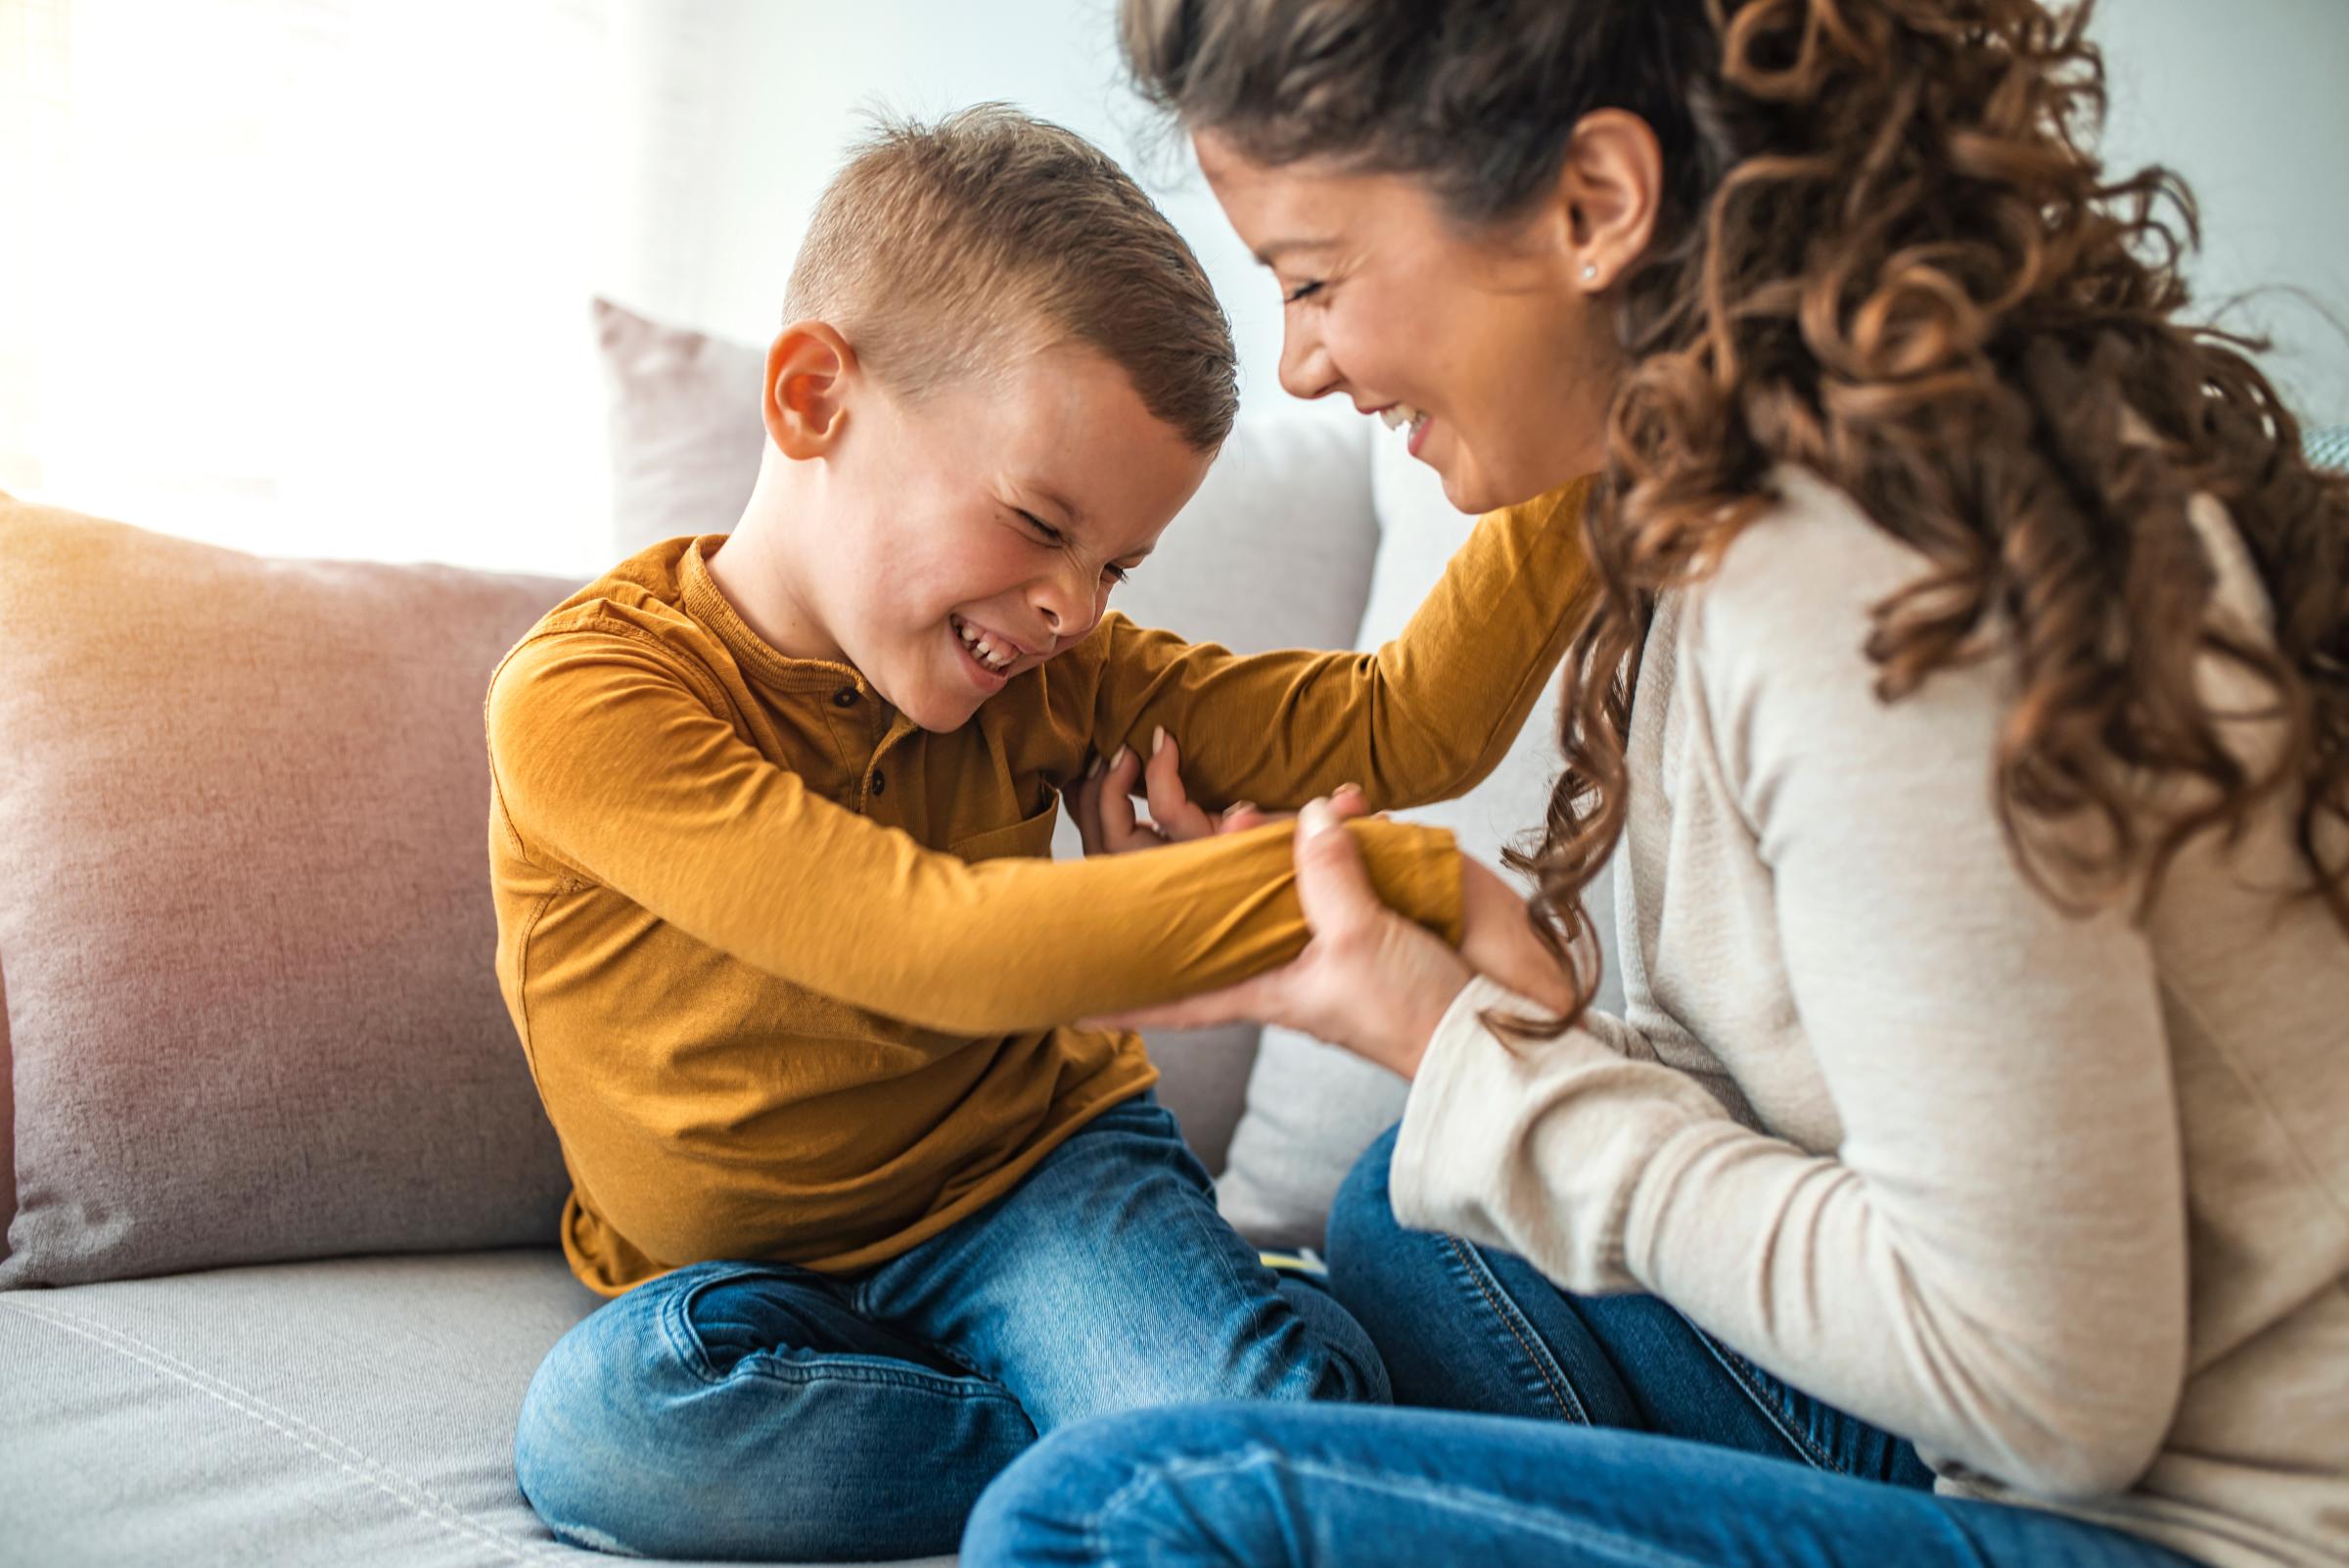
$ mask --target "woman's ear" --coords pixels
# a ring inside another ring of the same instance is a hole
[[[858,370],[853,349],[835,328],[817,319],[788,324],[768,347],[762,416],[770,440],[786,457],[803,460],[824,455],[838,438],[847,419],[846,395]]]
[[[1572,133],[1554,198],[1561,256],[1569,270],[1569,285],[1590,295],[1603,294],[1633,270],[1653,241],[1662,195],[1663,160],[1660,145],[1651,127],[1635,114],[1608,108],[1583,116]]]

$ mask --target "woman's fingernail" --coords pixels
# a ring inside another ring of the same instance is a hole
[[[1096,754],[1084,775],[1088,779],[1100,776],[1107,765],[1105,759]]]
[[[1350,793],[1359,797],[1364,793],[1358,783],[1348,782],[1340,785],[1336,793],[1343,794]]]
[[[1121,768],[1125,766],[1131,758],[1131,753],[1129,748],[1122,746],[1113,760],[1113,765]]]
[[[1256,803],[1243,801],[1235,803],[1228,807],[1225,813],[1226,816],[1235,815],[1239,813],[1257,810]]]
[[[1163,750],[1166,739],[1166,732],[1162,726],[1155,728],[1152,750],[1152,757],[1156,756]]]
[[[1300,812],[1299,819],[1300,832],[1307,838],[1315,837],[1336,825],[1336,820],[1327,802],[1319,798],[1307,803]]]

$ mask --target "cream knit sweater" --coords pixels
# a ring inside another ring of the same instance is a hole
[[[1863,648],[1869,607],[1915,576],[1921,562],[1813,475],[1782,470],[1774,513],[1739,537],[1716,577],[1662,604],[1645,646],[1629,748],[1633,795],[1616,885],[1627,1013],[1513,1053],[1477,1019],[1508,993],[1480,980],[1451,1009],[1412,1086],[1392,1186],[1399,1219],[1519,1252],[1569,1292],[1650,1291],[1783,1380],[1917,1443],[1950,1493],[2044,1506],[2119,1525],[2217,1565],[2349,1562],[2349,939],[2320,904],[2274,896],[2303,880],[2280,807],[2231,851],[2206,838],[2177,862],[2148,920],[2064,917],[2017,870],[1994,813],[1991,761],[2012,676],[1997,662],[1938,674],[1904,702],[1879,704]],[[2221,578],[2221,613],[2264,627],[2268,609],[2236,533],[2206,499],[2194,522]],[[2258,706],[2241,675],[2211,667],[2206,687],[2239,714]],[[2233,738],[2255,754],[2266,731],[2246,716]]]

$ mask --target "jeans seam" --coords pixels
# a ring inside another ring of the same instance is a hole
[[[1572,1423],[1590,1425],[1589,1415],[1562,1371],[1543,1350],[1538,1349],[1530,1330],[1521,1328],[1512,1303],[1505,1303],[1506,1293],[1462,1239],[1449,1234],[1442,1238],[1490,1310],[1516,1342],[1543,1380],[1563,1416]]]
[[[1422,1478],[1402,1478],[1330,1461],[1301,1458],[1254,1443],[1239,1453],[1146,1464],[1104,1501],[1085,1523],[1085,1546],[1101,1568],[1116,1568],[1106,1537],[1113,1515],[1132,1507],[1141,1492],[1164,1483],[1267,1466],[1284,1466],[1290,1474],[1362,1488],[1381,1494],[1489,1517],[1499,1516],[1569,1544],[1602,1538],[1617,1551],[1634,1551],[1657,1568],[1712,1568],[1708,1561],[1595,1526],[1538,1512],[1501,1494],[1434,1483]]]
[[[920,1333],[894,1316],[873,1310],[869,1297],[879,1270],[877,1269],[848,1287],[848,1304],[851,1311],[867,1321],[883,1325],[919,1339],[934,1353],[961,1367],[967,1376],[1000,1384],[996,1374],[960,1351],[952,1344],[929,1334]]]
[[[801,1384],[829,1380],[917,1389],[960,1399],[1003,1400],[1018,1404],[1009,1392],[975,1370],[971,1378],[955,1378],[906,1364],[882,1365],[888,1358],[848,1352],[816,1353],[822,1360],[803,1366],[781,1360],[770,1351],[750,1351],[728,1372],[719,1372],[685,1312],[685,1303],[695,1290],[677,1291],[662,1304],[660,1324],[681,1363],[701,1382],[716,1387],[736,1377],[751,1376],[780,1383]]]
[[[993,1400],[1017,1405],[1016,1399],[998,1385],[989,1386],[980,1377],[956,1378],[918,1369],[900,1370],[877,1364],[858,1364],[881,1361],[881,1357],[860,1358],[852,1353],[825,1353],[821,1362],[800,1365],[778,1360],[770,1353],[760,1352],[745,1357],[728,1377],[737,1378],[748,1376],[780,1383],[849,1382],[908,1388],[961,1400]]]
[[[1847,1474],[1847,1470],[1792,1424],[1784,1410],[1756,1384],[1752,1375],[1757,1369],[1743,1358],[1720,1344],[1693,1323],[1688,1324],[1697,1339],[1729,1375],[1731,1381],[1764,1415],[1767,1420],[1797,1453],[1815,1468],[1837,1475]]]

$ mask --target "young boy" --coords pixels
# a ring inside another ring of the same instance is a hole
[[[1057,794],[1138,737],[1190,736],[1186,783],[1199,800],[1290,806],[1357,779],[1371,809],[1455,795],[1497,763],[1559,653],[1580,585],[1579,490],[1487,519],[1405,637],[1378,654],[1233,655],[1104,616],[1106,600],[1194,490],[1235,415],[1234,358],[1223,315],[1186,246],[1114,162],[1070,133],[991,107],[876,137],[828,188],[794,270],[762,394],[768,444],[755,492],[732,534],[671,540],[626,561],[550,613],[500,665],[485,704],[493,785],[490,838],[502,988],[575,1182],[562,1239],[577,1277],[614,1301],[571,1330],[533,1379],[516,1443],[520,1484],[553,1530],[579,1545],[657,1555],[839,1558],[947,1551],[984,1483],[1041,1431],[1115,1408],[1219,1398],[1383,1400],[1385,1374],[1361,1330],[1323,1294],[1280,1282],[1217,1215],[1209,1181],[1149,1091],[1156,1076],[1137,1037],[1070,1026],[1248,976],[1303,947],[1285,824],[1077,863],[1048,859]],[[1460,944],[1523,942],[1522,907],[1469,886],[1448,833],[1373,819],[1350,822],[1387,901]]]

